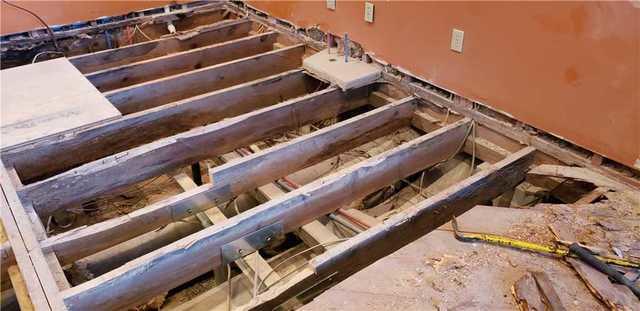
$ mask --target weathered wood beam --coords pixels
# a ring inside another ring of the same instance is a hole
[[[484,162],[495,163],[505,158],[511,152],[481,137],[469,137],[464,146],[463,151],[468,154],[473,154]],[[427,133],[441,127],[438,120],[431,117],[427,114],[422,112],[416,112],[412,120],[412,125],[417,128]],[[475,147],[473,146],[475,141]]]
[[[357,165],[323,178],[289,193],[281,198],[261,205],[230,219],[222,224],[208,228],[131,262],[100,277],[63,292],[67,307],[72,310],[125,308],[176,286],[214,267],[221,265],[221,257],[220,248],[226,244],[271,224],[281,223],[285,232],[289,232],[314,219],[343,206],[395,181],[453,156],[465,138],[470,122],[464,120],[404,144],[380,155],[364,161]],[[173,271],[170,277],[166,271]]]
[[[212,174],[212,184],[208,184],[137,210],[127,215],[51,237],[42,243],[44,248],[54,250],[61,262],[68,263],[164,225],[209,209],[228,200],[237,195],[256,188],[281,177],[350,149],[367,141],[384,135],[408,123],[411,113],[415,107],[413,99],[410,98],[361,115],[288,142],[231,162],[216,168]]]
[[[310,261],[311,269],[304,270],[293,281],[263,293],[241,310],[271,310],[287,300],[309,290],[319,284],[326,283],[334,284],[399,249],[422,236],[432,231],[481,202],[487,201],[518,184],[525,176],[526,171],[532,162],[535,149],[528,147],[509,156],[501,161],[428,199],[424,200],[412,207],[393,216],[382,224],[372,228],[329,250]]]
[[[0,198],[0,215],[7,238],[10,243],[16,262],[25,284],[32,304],[38,310],[66,310],[57,287],[55,279],[49,267],[44,254],[33,230],[31,222],[22,205],[12,185],[4,164],[0,161],[0,187],[2,191]]]
[[[195,36],[187,37],[175,37],[163,38],[131,45],[119,48],[106,50],[89,54],[82,55],[69,58],[69,61],[73,64],[83,73],[87,73],[121,65],[162,56],[177,52],[184,51],[216,43],[239,38],[247,35],[251,29],[252,22],[247,19],[238,19],[240,20],[225,21],[206,27],[202,27]]]
[[[278,103],[282,101],[303,95],[314,90],[317,86],[317,82],[299,70],[292,70],[283,73],[220,90],[128,115],[113,121],[66,135],[53,136],[49,139],[3,152],[3,160],[14,166],[25,184],[104,157],[150,142],[204,125]]]
[[[91,73],[86,76],[99,91],[108,91],[188,71],[211,66],[217,64],[266,52],[273,49],[273,45],[276,41],[278,35],[277,31],[265,33],[207,46],[178,53],[111,68]]]
[[[332,117],[365,104],[369,88],[365,87],[350,93],[344,93],[335,87],[327,89],[215,123],[162,139],[107,157],[94,161],[44,180],[24,186],[20,192],[23,198],[32,200],[34,207],[41,217],[62,207],[83,201],[161,174],[169,170],[215,156],[275,135],[304,124]]]
[[[300,67],[305,49],[303,44],[292,46],[216,65],[130,86],[105,93],[110,102],[124,114],[132,113],[216,90],[265,77]]]
[[[640,189],[640,181],[632,177],[627,176],[621,172],[605,166],[595,165],[591,163],[590,159],[579,153],[561,146],[542,136],[530,133],[515,125],[498,119],[473,108],[471,105],[463,105],[456,103],[451,99],[441,96],[435,92],[415,82],[406,83],[402,82],[401,84],[394,84],[406,91],[416,95],[427,101],[435,104],[439,106],[448,108],[466,117],[474,120],[485,126],[493,131],[520,143],[534,147],[540,152],[564,163],[571,165],[577,165],[585,167],[593,171],[623,183],[635,189]],[[382,77],[390,81],[399,81],[394,77],[385,73]]]

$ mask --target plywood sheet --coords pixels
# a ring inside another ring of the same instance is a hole
[[[1,117],[0,130],[0,149],[5,149],[73,129],[82,127],[121,116],[120,112],[65,58],[56,59],[0,71],[0,113]]]

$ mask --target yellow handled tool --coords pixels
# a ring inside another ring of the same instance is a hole
[[[465,242],[472,242],[479,241],[491,244],[539,253],[548,254],[564,257],[567,256],[580,259],[577,255],[570,251],[566,246],[557,244],[551,245],[546,245],[524,241],[502,236],[492,234],[480,233],[463,233],[458,230],[457,222],[455,218],[452,218],[452,225],[454,233],[457,240]],[[593,255],[599,260],[608,264],[631,268],[640,269],[640,262],[598,255]]]

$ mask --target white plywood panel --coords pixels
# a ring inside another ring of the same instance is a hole
[[[2,150],[70,130],[85,127],[92,124],[122,116],[119,112],[65,57],[29,65],[7,69],[0,71],[0,111],[1,121],[0,146]]]

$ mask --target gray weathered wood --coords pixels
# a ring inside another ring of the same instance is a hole
[[[219,225],[213,226],[135,260],[102,276],[65,291],[65,302],[70,310],[87,310],[121,309],[145,300],[160,292],[170,289],[214,267],[221,265],[220,249],[223,245],[274,223],[282,223],[285,232],[289,232],[310,221],[343,206],[395,181],[448,158],[455,154],[465,138],[470,121],[464,120],[418,138],[354,166],[316,181],[287,194],[279,199],[261,205],[243,213]],[[167,275],[167,271],[172,271],[171,276]]]
[[[206,67],[236,59],[242,58],[272,50],[278,35],[277,31],[265,33],[207,46],[182,52],[107,69],[91,73],[85,76],[101,91],[107,91],[132,85],[192,70]]]
[[[33,230],[31,222],[22,205],[15,191],[12,187],[9,177],[3,163],[0,161],[0,180],[2,192],[0,199],[0,216],[6,232],[7,238],[11,244],[12,250],[16,257],[16,262],[18,266],[26,285],[29,296],[34,306],[38,310],[66,310],[57,287],[55,279],[49,267],[44,254]]]
[[[92,72],[133,62],[149,59],[212,44],[242,37],[247,35],[251,29],[252,22],[247,19],[238,19],[240,20],[225,21],[201,28],[197,35],[185,38],[175,37],[163,38],[122,47],[68,58],[81,72],[86,73]]]
[[[47,179],[25,186],[20,192],[23,198],[32,200],[34,207],[40,216],[48,215],[59,208],[83,201],[161,174],[169,170],[228,152],[242,146],[279,134],[288,129],[295,128],[307,123],[333,117],[340,113],[366,104],[367,87],[357,90],[353,93],[346,94],[333,87],[324,90],[212,124],[194,129],[91,162]]]
[[[94,160],[197,127],[215,122],[225,118],[232,117],[303,95],[317,87],[317,82],[299,70],[291,70],[283,73],[190,98],[125,116],[119,119],[97,126],[63,135],[58,135],[36,143],[3,152],[3,159],[19,171],[21,179],[25,184],[37,179],[41,179]]]
[[[528,147],[520,151],[512,154],[503,160],[426,200],[388,219],[381,225],[372,228],[329,250],[310,261],[311,268],[302,271],[290,282],[261,294],[258,298],[242,308],[242,310],[271,310],[290,298],[310,290],[314,287],[320,287],[336,283],[371,264],[446,223],[455,215],[459,215],[481,202],[487,201],[514,186],[525,177],[526,171],[533,161],[534,148]]]
[[[212,174],[212,184],[207,184],[181,194],[145,207],[123,216],[54,236],[43,242],[43,247],[55,251],[62,263],[70,263],[77,259],[99,251],[164,225],[214,207],[240,194],[270,182],[276,179],[336,155],[368,141],[384,135],[408,123],[415,104],[413,98],[408,98],[361,115],[288,142],[249,156],[238,159],[216,168]]]
[[[288,47],[224,63],[179,74],[118,89],[105,93],[110,102],[124,114],[132,113],[227,87],[261,78],[300,67],[305,49],[303,44]]]

